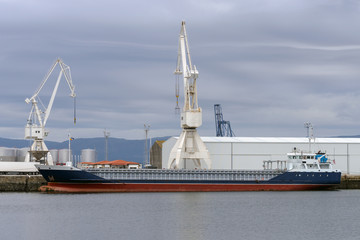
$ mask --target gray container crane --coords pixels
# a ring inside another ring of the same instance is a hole
[[[235,135],[231,128],[230,121],[225,121],[223,118],[222,109],[220,104],[215,104],[214,107],[215,118],[216,132],[216,136],[219,137],[235,137]]]

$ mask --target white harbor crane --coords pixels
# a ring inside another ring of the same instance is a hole
[[[198,169],[205,168],[201,166],[201,159],[206,163],[208,169],[211,169],[211,162],[209,153],[205,145],[198,134],[196,129],[202,125],[202,111],[198,104],[196,81],[199,74],[195,66],[192,65],[189,48],[185,25],[185,21],[183,21],[181,27],[179,42],[178,56],[177,59],[177,66],[175,71],[175,75],[183,75],[184,85],[184,106],[181,113],[181,121],[182,132],[179,138],[170,153],[168,164],[168,168],[175,169],[186,168],[190,168],[192,167],[186,166],[187,160],[192,160],[194,164],[193,166]]]
[[[37,161],[42,162],[49,165],[53,165],[53,159],[46,146],[44,142],[44,138],[50,133],[45,129],[46,124],[49,117],[59,85],[63,75],[65,78],[71,91],[70,96],[74,98],[74,124],[76,123],[75,104],[75,87],[72,82],[70,67],[63,63],[62,59],[57,59],[51,67],[47,74],[45,76],[39,87],[31,98],[26,98],[25,102],[28,104],[32,103],[32,106],[27,122],[25,129],[25,139],[29,139],[34,141],[30,148],[30,150],[25,159],[25,162]],[[37,103],[42,103],[38,95],[41,91],[58,64],[60,67],[60,72],[47,107],[43,106],[45,110],[41,110]]]

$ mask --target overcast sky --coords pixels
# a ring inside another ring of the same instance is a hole
[[[73,124],[73,104],[66,82],[62,80],[47,126],[50,131],[49,140],[66,141],[68,128],[75,138],[92,137],[102,137],[105,127],[114,138],[141,139],[145,137],[144,124],[150,125],[150,135],[154,137],[179,135],[181,131],[179,117],[174,110],[176,104],[174,72],[177,58],[178,38],[182,20],[185,19],[192,60],[199,71],[198,88],[199,105],[203,110],[203,124],[198,130],[201,136],[215,136],[214,104],[221,103],[225,120],[229,120],[236,136],[281,137],[306,137],[304,122],[312,122],[316,136],[321,137],[360,134],[360,16],[359,1],[345,0],[291,0],[248,0],[220,1],[196,0],[180,1],[158,0],[149,1],[141,0],[122,1],[116,0],[69,1],[29,0],[0,0],[0,137],[23,139],[24,127],[31,108],[24,100],[33,95],[53,62],[59,57],[70,67],[77,94],[77,125]],[[42,101],[47,104],[59,70],[40,95]],[[180,107],[184,101],[181,92]]]

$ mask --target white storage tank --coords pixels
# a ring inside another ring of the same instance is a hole
[[[96,150],[94,149],[83,149],[81,152],[81,162],[96,162]]]
[[[58,156],[58,160],[57,163],[60,164],[64,164],[70,160],[70,161],[72,161],[72,152],[70,149],[70,159],[69,158],[69,149],[60,149],[59,152]]]
[[[59,159],[59,150],[57,149],[52,149],[49,151],[53,159],[53,163],[56,165],[58,163]]]
[[[16,156],[16,161],[19,162],[24,162],[25,160],[26,155],[28,154],[29,148],[20,148],[22,149],[17,149]]]
[[[0,161],[7,162],[15,162],[16,160],[16,150],[17,149],[13,148],[0,147]]]

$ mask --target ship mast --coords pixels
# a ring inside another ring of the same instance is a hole
[[[311,142],[313,138],[314,140],[313,132],[313,128],[312,123],[308,122],[305,122],[304,125],[305,128],[307,128],[307,136],[309,140],[309,152],[311,152]]]

